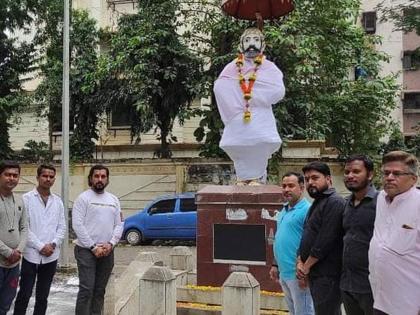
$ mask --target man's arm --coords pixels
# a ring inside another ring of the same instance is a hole
[[[0,255],[5,256],[3,257],[7,258],[12,254],[13,250],[12,248],[8,247],[5,243],[0,240]]]
[[[272,267],[270,269],[269,273],[270,279],[277,281],[279,280],[279,275],[278,264],[275,258],[275,257],[273,258]]]
[[[84,218],[85,218],[88,205],[88,202],[81,197],[83,196],[79,196],[75,201],[73,205],[72,214],[72,223],[73,229],[76,234],[78,241],[83,247],[88,248],[94,245],[94,242],[89,235],[85,226],[84,225]]]
[[[17,248],[20,252],[24,252],[23,251],[26,245],[28,234],[28,222],[27,211],[24,206],[21,210],[22,214],[20,218],[19,223],[20,240],[19,244]]]
[[[334,200],[329,200],[324,207],[322,215],[322,221],[321,226],[311,249],[310,254],[311,259],[307,263],[305,260],[305,269],[309,269],[319,260],[326,256],[332,249],[335,245],[337,241],[341,241],[342,237],[342,217],[345,205],[345,200],[341,198],[334,198]]]
[[[39,251],[45,246],[45,244],[39,240],[37,236],[31,231],[30,226],[31,219],[29,202],[30,194],[31,193],[27,193],[22,196],[24,207],[26,211],[28,224],[28,233],[26,246],[33,248]]]
[[[116,202],[117,204],[117,208],[119,210],[115,212],[114,219],[114,228],[112,237],[110,241],[110,242],[114,247],[118,243],[122,235],[123,229],[123,223],[121,217],[121,209],[119,201],[118,202],[118,198]]]
[[[55,235],[53,241],[56,245],[56,246],[60,246],[65,236],[66,230],[65,210],[62,201],[58,197],[57,205],[58,203],[59,219],[59,220]]]

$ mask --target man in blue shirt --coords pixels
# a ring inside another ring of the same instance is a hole
[[[275,261],[270,271],[270,275],[271,279],[278,279],[285,295],[286,301],[291,315],[310,315],[314,314],[314,308],[309,288],[305,280],[298,280],[296,277],[296,268],[297,252],[300,244],[304,222],[310,206],[309,201],[303,196],[304,190],[304,179],[303,175],[295,172],[289,172],[284,175],[282,179],[282,185],[284,198],[288,202],[285,206],[282,211],[277,214],[277,227],[273,249],[274,251]]]

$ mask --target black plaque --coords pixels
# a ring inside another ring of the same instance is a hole
[[[214,262],[227,263],[238,263],[263,265],[266,261],[266,238],[265,225],[237,224],[213,224],[213,239],[214,243],[213,254],[213,258]]]

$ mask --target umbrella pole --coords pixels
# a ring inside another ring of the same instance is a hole
[[[262,16],[260,12],[256,12],[255,15],[256,13],[256,22],[257,26],[260,31],[263,31],[263,27],[264,23]]]

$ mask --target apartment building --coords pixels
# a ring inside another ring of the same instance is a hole
[[[398,106],[392,113],[393,119],[399,123],[401,130],[407,136],[414,135],[416,131],[414,128],[420,121],[420,61],[415,59],[412,53],[420,44],[420,37],[413,32],[406,34],[401,31],[396,31],[392,22],[380,22],[380,13],[375,9],[382,0],[363,0],[360,21],[367,34],[377,34],[383,38],[382,43],[377,49],[386,52],[390,57],[390,62],[382,64],[382,74],[398,73],[398,82],[404,90],[396,100]],[[142,135],[142,141],[140,146],[133,146],[128,123],[130,112],[130,108],[118,108],[107,115],[102,121],[98,143],[99,152],[95,153],[101,158],[135,158],[152,157],[154,151],[159,144],[154,133]],[[123,15],[133,13],[136,9],[135,0],[73,0],[73,9],[86,9],[97,22],[99,27],[116,30],[118,18]],[[51,141],[48,137],[48,126],[46,120],[40,119],[30,111],[21,115],[20,119],[23,123],[15,125],[10,134],[13,149],[20,150],[28,139],[42,140],[46,142]],[[183,125],[175,125],[173,132],[178,139],[178,143],[173,146],[174,152],[174,157],[185,157],[198,156],[197,144],[193,133],[199,122],[199,117],[189,120]],[[55,131],[51,140],[54,148],[59,150],[61,145],[61,131]],[[26,83],[25,89],[32,91],[36,88],[37,80],[33,80]],[[201,106],[199,102],[194,106]]]
[[[398,82],[402,88],[402,92],[396,101],[399,105],[394,111],[392,115],[394,119],[398,122],[404,135],[411,136],[416,133],[416,128],[420,122],[420,60],[416,60],[413,51],[420,46],[420,37],[414,32],[406,33],[395,30],[395,25],[391,22],[381,22],[381,14],[376,10],[377,6],[383,0],[362,0],[362,11],[360,17],[360,21],[365,30],[369,34],[376,34],[382,36],[382,44],[377,47],[377,49],[386,52],[390,57],[390,62],[382,64],[382,75],[393,73],[398,74]],[[387,0],[384,5],[395,5],[398,1],[391,0]],[[399,3],[409,2],[408,1],[400,0]]]

